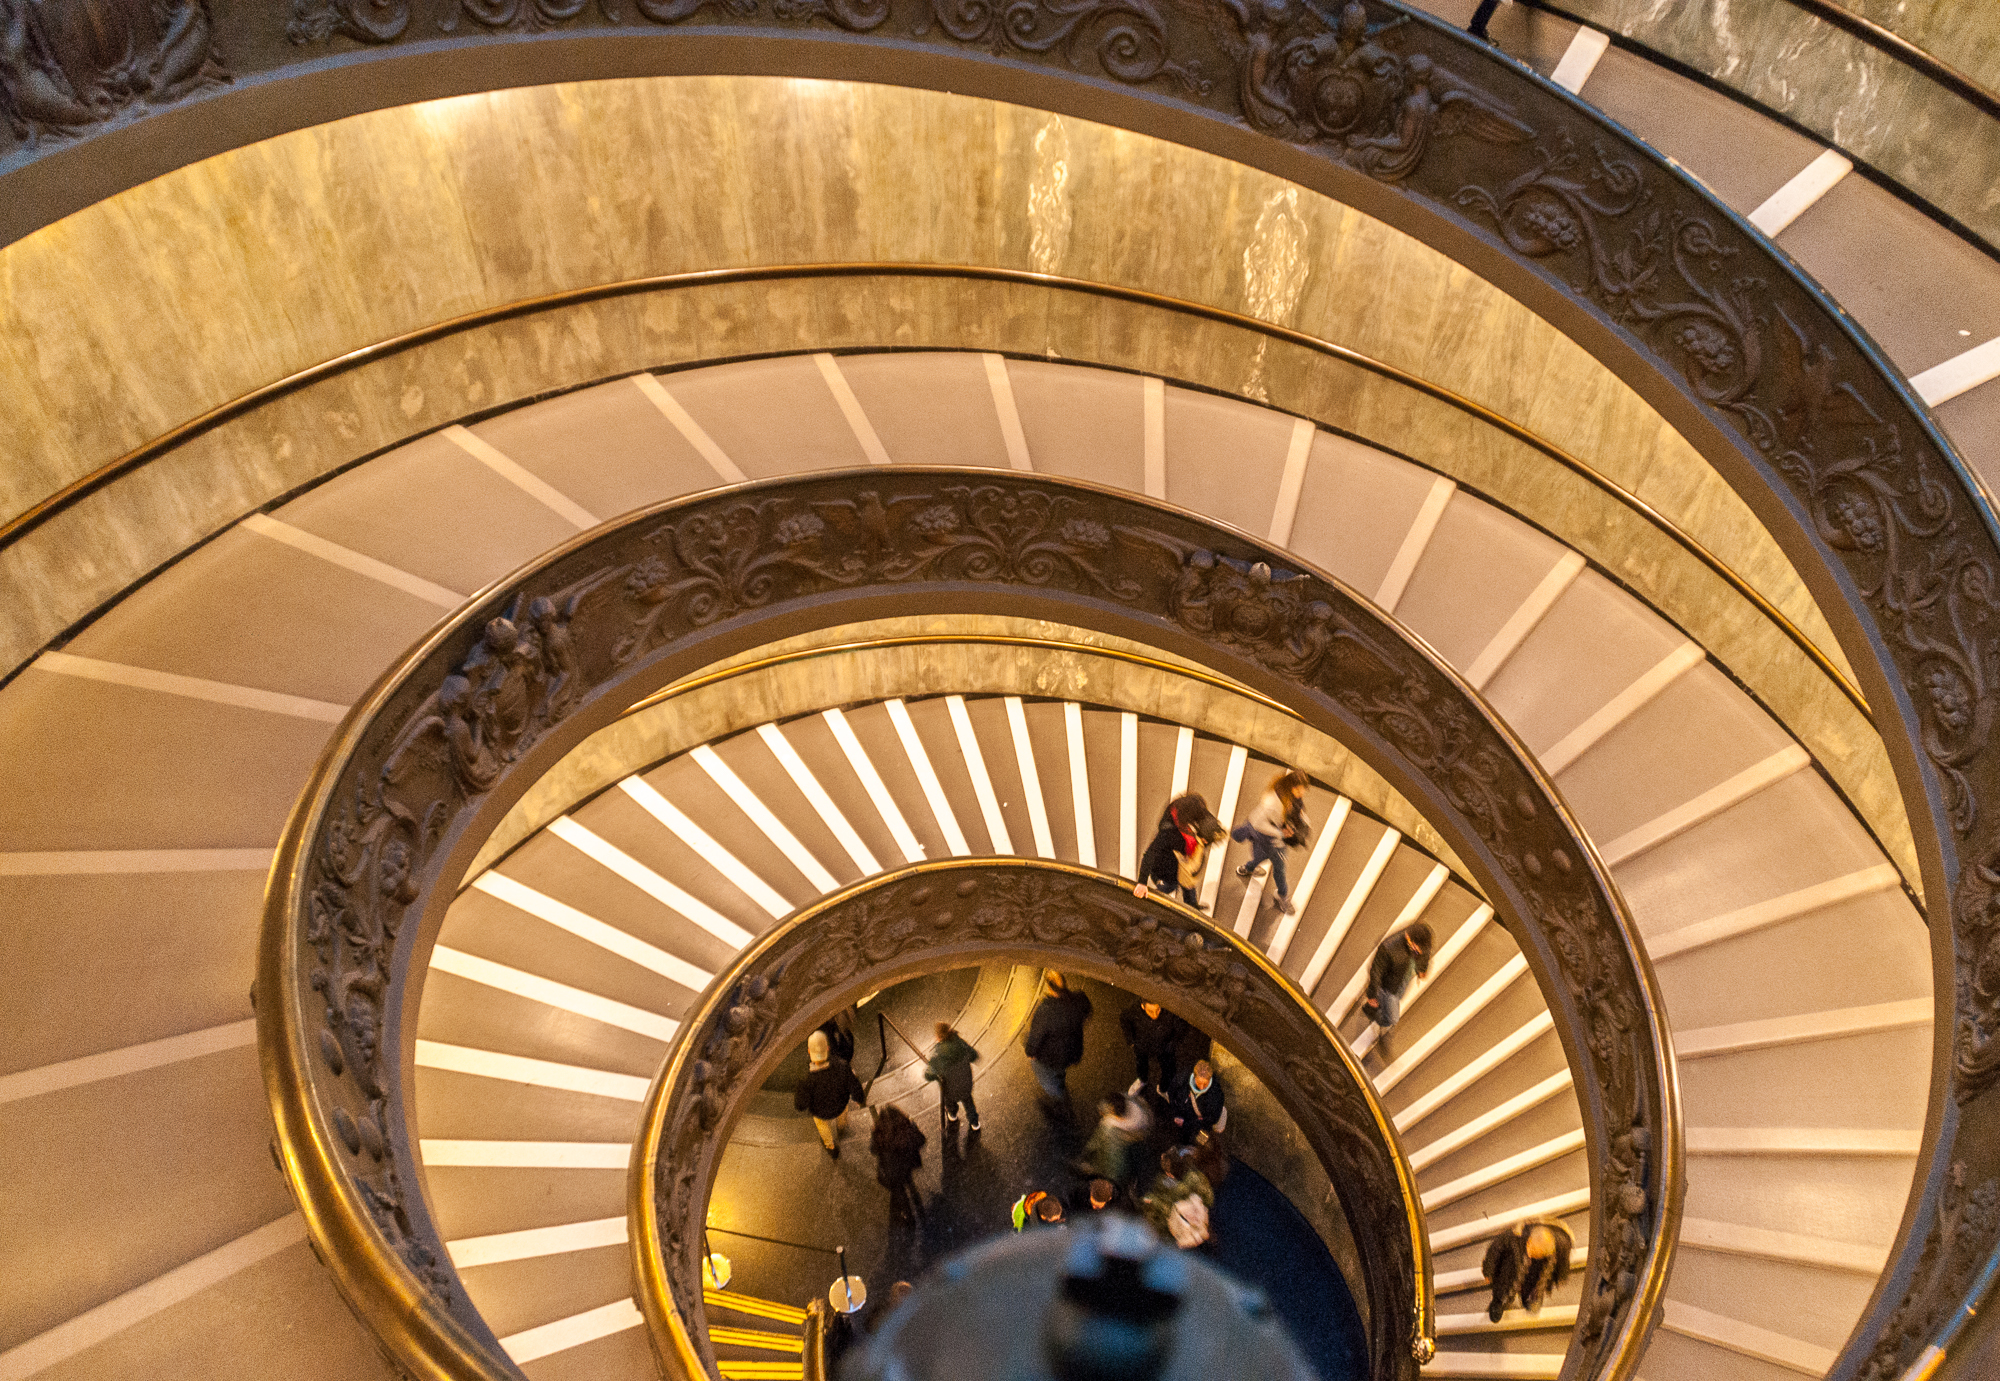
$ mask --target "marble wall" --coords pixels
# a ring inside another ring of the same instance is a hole
[[[1594,26],[1629,37],[1714,78],[1767,108],[1782,113],[1926,199],[1994,246],[2000,246],[2000,123],[1893,55],[1785,0],[1564,0],[1561,9]],[[1889,28],[1994,90],[2000,90],[2000,6],[1969,0],[1841,0],[1847,7]]]

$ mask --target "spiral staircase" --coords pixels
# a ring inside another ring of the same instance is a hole
[[[151,581],[0,691],[9,738],[5,875],[14,914],[38,916],[39,1025],[51,1056],[85,1010],[101,1054],[37,1062],[7,1080],[8,1105],[132,1152],[92,1164],[51,1155],[14,1161],[41,1259],[15,1309],[91,1288],[110,1296],[257,1252],[213,1290],[317,1289],[281,1184],[258,1148],[266,1135],[242,987],[268,844],[331,725],[382,666],[444,608],[594,518],[717,481],[878,459],[1010,465],[1133,487],[1278,539],[1376,599],[1481,686],[1549,768],[1611,865],[1646,935],[1674,1024],[1692,1156],[1680,1258],[1648,1374],[1765,1377],[1824,1368],[1865,1298],[1895,1230],[1923,1120],[1930,1005],[1924,927],[1882,851],[1794,740],[1687,638],[1549,536],[1412,463],[1259,407],[1123,374],[995,356],[791,356],[615,382],[410,443],[245,522]],[[1059,698],[973,694],[854,703],[733,733],[624,778],[470,880],[439,941],[421,1015],[417,1115],[431,1197],[469,1291],[530,1376],[644,1374],[650,1365],[628,1284],[620,1203],[639,1100],[685,1005],[757,930],[834,885],[923,856],[1020,852],[1129,872],[1159,804],[1184,783],[1238,814],[1275,764],[1189,726]],[[1575,1300],[1488,1325],[1476,1293],[1483,1240],[1523,1216],[1564,1215],[1587,1238],[1588,1174],[1563,1058],[1524,962],[1473,890],[1395,830],[1317,789],[1318,843],[1297,869],[1295,927],[1218,859],[1203,891],[1216,916],[1267,949],[1367,1055],[1420,1174],[1441,1279],[1439,1375],[1555,1376]],[[1384,1059],[1353,1012],[1369,947],[1417,915],[1437,927],[1441,953]],[[205,1171],[161,1183],[144,1172],[152,1127],[168,1138],[201,1128]],[[107,1009],[90,997],[112,981],[159,995]],[[112,1370],[128,1329],[69,1365]],[[1002,377],[1015,414],[995,411]]]
[[[430,433],[251,512],[70,628],[0,690],[0,1164],[0,1376],[80,1381],[170,1370],[217,1377],[393,1375],[326,1279],[272,1156],[247,990],[270,848],[335,723],[407,646],[476,591],[581,529],[656,500],[749,478],[914,461],[1031,470],[1144,493],[1279,543],[1373,599],[1441,653],[1514,727],[1571,802],[1637,916],[1672,1019],[1690,1156],[1678,1261],[1642,1376],[1755,1381],[1826,1373],[1884,1268],[1923,1138],[1934,994],[1924,917],[1867,821],[1732,666],[1552,532],[1441,473],[1287,414],[1149,376],[995,353],[812,353],[800,353],[611,381]],[[530,1378],[649,1375],[651,1363],[630,1296],[621,1199],[639,1098],[692,995],[751,935],[829,886],[920,856],[1017,852],[1126,870],[1159,802],[1182,782],[1240,810],[1274,763],[1203,728],[1067,696],[1059,685],[1009,696],[971,687],[844,700],[802,717],[744,721],[705,746],[641,765],[468,881],[435,954],[420,1025],[417,1119],[430,1197],[468,1291]],[[1512,941],[1466,882],[1377,816],[1316,785],[1317,851],[1293,861],[1301,907],[1294,931],[1222,862],[1203,901],[1283,964],[1366,1058],[1419,1173],[1440,1279],[1438,1376],[1555,1376],[1575,1297],[1488,1325],[1476,1267],[1484,1238],[1522,1216],[1565,1216],[1587,1252],[1588,1176],[1562,1054]],[[2000,271],[1988,242],[1923,210],[1924,188],[1830,165],[1822,142],[1629,43],[1604,50],[1568,20],[1502,8],[1500,45],[1676,159],[1806,269],[1861,323],[1989,487],[2000,480]],[[1442,954],[1385,1052],[1353,1013],[1358,968],[1383,932],[1420,914],[1438,929]],[[1434,12],[1463,24],[1472,4],[1438,0]]]

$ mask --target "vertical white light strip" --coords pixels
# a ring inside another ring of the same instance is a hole
[[[1698,644],[1688,640],[1679,646],[1539,756],[1543,768],[1551,777],[1561,773],[1610,732],[1666,690],[1683,675],[1703,662],[1705,654]]]
[[[1078,857],[1077,861],[1087,867],[1097,868],[1097,858],[1086,755],[1082,728],[1081,707],[1076,701],[1064,702],[1064,712]]]
[[[826,722],[856,775],[890,831],[907,863],[916,863],[925,857],[923,849],[842,711],[835,708],[822,711],[822,719]]]
[[[1687,802],[1603,845],[1600,852],[1605,865],[1612,868],[1664,843],[1809,766],[1812,758],[1801,746],[1793,743]]]
[[[1235,744],[1231,749],[1227,764],[1222,792],[1216,808],[1217,817],[1226,822],[1236,818],[1247,759],[1247,748]],[[1212,915],[1226,861],[1226,848],[1211,848],[1198,899],[1201,909]]]
[[[420,1141],[420,1153],[425,1165],[492,1168],[628,1170],[632,1147],[626,1142],[555,1142],[428,1139]]]
[[[1177,729],[1174,761],[1169,793],[1170,799],[1179,797],[1188,791],[1194,735],[1193,727],[1183,725]]]
[[[1498,631],[1466,670],[1466,679],[1476,689],[1483,689],[1534,630],[1586,566],[1585,558],[1578,552],[1566,551]]]
[[[713,974],[497,872],[488,871],[473,882],[472,887],[660,975],[698,994],[712,980]]]
[[[1143,414],[1143,491],[1149,498],[1166,499],[1166,456],[1164,410],[1164,381],[1148,376],[1144,381]]]
[[[833,355],[821,351],[813,356],[815,363],[868,461],[873,465],[887,466],[892,462]]]
[[[550,823],[549,832],[643,891],[654,899],[729,945],[740,948],[751,941],[753,933],[599,837],[571,817],[563,816]]]
[[[1825,150],[1745,217],[1751,224],[1768,236],[1775,238],[1844,178],[1853,168],[1851,161],[1834,149]]]
[[[617,1217],[455,1239],[446,1243],[452,1264],[461,1269],[624,1244],[628,1241],[627,1218],[622,1214]]]
[[[1911,378],[1909,383],[1927,405],[1935,407],[2000,377],[2000,336],[1945,361]]]
[[[1313,852],[1299,883],[1293,890],[1294,912],[1283,917],[1267,953],[1274,964],[1282,964],[1313,891],[1326,865],[1327,860],[1352,810],[1352,800],[1343,796],[1338,799],[1321,831]]]
[[[1260,873],[1249,879],[1246,883],[1233,929],[1238,936],[1247,939],[1252,933],[1256,916],[1260,908],[1267,881],[1268,874]]]
[[[0,1105],[65,1089],[256,1044],[256,1022],[252,1018],[31,1068],[0,1076]]]
[[[156,1277],[0,1353],[0,1381],[20,1381],[50,1369],[290,1247],[307,1240],[303,1215],[293,1212]]]
[[[1011,468],[1017,471],[1032,472],[1033,468],[1005,360],[1000,354],[984,353],[982,358],[999,425]]]
[[[1316,430],[1309,420],[1300,418],[1295,420],[1268,535],[1270,541],[1283,546],[1290,542],[1307,465]]]
[[[500,1338],[500,1345],[518,1366],[642,1325],[644,1317],[631,1299],[622,1299],[601,1307]]]
[[[443,435],[467,454],[544,506],[581,530],[598,526],[600,520],[589,511],[461,425],[454,424],[444,429]]]
[[[239,526],[246,530],[403,592],[441,608],[454,609],[465,600],[465,596],[417,576],[264,514],[258,512],[243,519]]]
[[[692,757],[701,768],[804,875],[811,884],[823,893],[832,891],[839,885],[831,873],[727,764],[711,746],[701,745],[693,750]]]
[[[43,652],[30,664],[34,670],[212,703],[334,724],[342,722],[349,710],[348,706],[266,690],[125,665],[59,651]]]
[[[507,966],[441,944],[433,949],[429,967],[434,971],[451,974],[488,987],[655,1039],[664,1043],[671,1041],[680,1024],[676,1020]]]
[[[725,482],[741,484],[747,481],[746,475],[652,374],[642,373],[631,377],[639,390]]]
[[[977,738],[962,695],[947,696],[947,706],[964,761],[978,800],[994,853],[1004,855],[1015,851]]]
[[[1120,844],[1120,871],[1122,876],[1136,878],[1138,870],[1138,802],[1137,798],[1138,720],[1136,713],[1120,712],[1120,793],[1119,816]]]
[[[635,775],[623,779],[618,785],[625,794],[775,919],[789,914],[793,907],[785,897],[664,796],[642,777]]]
[[[644,1102],[649,1086],[649,1079],[593,1068],[420,1039],[415,1042],[414,1063],[418,1067],[634,1102]]]
[[[234,849],[97,850],[0,853],[0,876],[56,876],[121,874],[246,871],[263,873],[269,869],[274,852],[271,848]]]
[[[1580,27],[1551,75],[1551,81],[1574,94],[1580,92],[1611,42],[1607,34],[1587,27]]]
[[[886,701],[887,711],[950,852],[955,856],[969,856],[971,851],[924,746],[909,715],[905,702],[898,697]]]
[[[1386,828],[1308,964],[1300,980],[1300,987],[1310,994],[1316,989],[1340,944],[1370,896],[1401,842],[1400,832]]]
[[[1056,857],[1047,813],[1021,698],[1009,695],[1004,702],[1036,848],[1039,857],[1050,860]]]
[[[1394,613],[1456,488],[1456,482],[1440,474],[1435,478],[1374,597],[1374,603],[1386,613]]]
[[[1301,913],[1309,902],[1322,875],[1334,843],[1352,808],[1352,802],[1343,797],[1337,798],[1334,810],[1330,813],[1328,826],[1315,841],[1314,847],[1305,865],[1292,887],[1292,899]]]
[[[759,726],[758,734],[849,854],[856,867],[866,876],[882,871],[881,864],[793,747],[777,727],[769,723]]]

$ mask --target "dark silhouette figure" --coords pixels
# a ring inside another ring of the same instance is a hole
[[[1187,793],[1171,801],[1162,815],[1156,834],[1141,858],[1136,895],[1143,895],[1149,889],[1177,897],[1189,905],[1197,905],[1202,869],[1209,847],[1227,836],[1227,830],[1209,810],[1204,797],[1197,793]]]
[[[1177,1047],[1189,1028],[1183,1019],[1153,1002],[1136,1002],[1124,1008],[1119,1017],[1121,1030],[1133,1053],[1137,1081],[1166,1098],[1175,1083]]]
[[[922,1151],[927,1139],[910,1118],[894,1105],[886,1105],[878,1110],[870,1141],[870,1150],[875,1157],[878,1183],[888,1190],[892,1221],[915,1222],[921,1211],[921,1200],[913,1184],[913,1177],[922,1164]]]
[[[1039,1086],[1044,1110],[1053,1116],[1066,1120],[1070,1115],[1070,1100],[1066,1080],[1067,1070],[1081,1061],[1084,1047],[1084,1028],[1093,1010],[1087,994],[1068,988],[1060,972],[1049,970],[1045,976],[1043,996],[1032,1017],[1023,1047]]]
[[[1385,1029],[1393,1025],[1400,1015],[1402,1002],[1414,979],[1426,976],[1433,947],[1433,933],[1427,923],[1418,922],[1388,936],[1377,949],[1371,960],[1367,996],[1362,1008],[1370,1020]]]
[[[1563,1283],[1569,1272],[1573,1246],[1571,1233],[1559,1222],[1539,1221],[1522,1224],[1495,1238],[1488,1246],[1481,1269],[1493,1288],[1488,1311],[1489,1319],[1497,1324],[1511,1301],[1517,1296],[1523,1308],[1531,1313],[1538,1312],[1550,1291]]]

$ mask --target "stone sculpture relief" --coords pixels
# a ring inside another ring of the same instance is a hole
[[[584,703],[691,634],[730,620],[814,608],[842,592],[1005,590],[1165,623],[1221,657],[1246,658],[1360,726],[1425,780],[1506,876],[1524,948],[1546,965],[1548,1002],[1581,1054],[1577,1079],[1616,1198],[1603,1221],[1624,1245],[1611,1273],[1593,1266],[1589,1342],[1612,1338],[1662,1245],[1656,1209],[1672,1192],[1659,1164],[1610,1139],[1630,1127],[1638,1150],[1660,1145],[1665,1105],[1656,1041],[1663,1038],[1629,934],[1554,802],[1448,674],[1338,586],[1212,546],[1218,535],[1201,523],[1125,499],[1034,478],[902,470],[795,480],[634,516],[493,600],[397,689],[334,781],[298,887],[300,976],[319,1064],[320,1115],[348,1157],[345,1168],[384,1242],[439,1298],[451,1298],[440,1242],[398,1184],[412,1166],[394,1074],[405,1016],[391,1001],[412,957],[404,916],[432,888],[454,833],[515,762]],[[1163,928],[1120,923],[1108,952],[1126,969],[1176,983],[1221,1023],[1240,1024],[1257,990],[1223,958]],[[922,933],[921,917],[906,913],[858,929],[818,951],[810,979],[817,987],[890,954]],[[1085,909],[1055,919],[1020,907],[979,912],[964,923],[998,941],[1023,928],[1038,943],[1104,927]],[[736,1037],[754,1043],[765,1022],[753,1000]]]
[[[716,1137],[756,1088],[752,1076],[781,1035],[794,1045],[824,1010],[915,957],[960,964],[1020,947],[1063,967],[1097,960],[1166,990],[1166,1000],[1240,1054],[1262,1052],[1279,1062],[1273,1091],[1296,1119],[1336,1184],[1359,1241],[1370,1245],[1364,1264],[1372,1316],[1390,1326],[1371,1330],[1371,1376],[1388,1381],[1429,1355],[1430,1342],[1403,1287],[1415,1270],[1395,1156],[1360,1088],[1316,1025],[1310,1006],[1259,967],[1217,926],[1153,901],[1134,899],[1123,882],[1068,868],[1013,861],[910,873],[890,879],[786,928],[733,979],[726,997],[689,1018],[694,1027],[680,1079],[664,1092],[659,1153],[652,1168],[665,1271],[677,1311],[701,1344],[703,1243],[698,1228],[721,1149]]]
[[[205,0],[0,0],[0,104],[15,135],[32,145],[47,135],[70,135],[114,119],[137,105],[165,103],[207,86],[225,83],[231,76],[217,55],[211,18]]]

